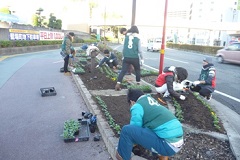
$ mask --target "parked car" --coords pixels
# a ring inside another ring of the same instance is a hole
[[[240,42],[236,42],[238,43],[233,43],[231,44],[227,47],[223,49],[218,50],[216,55],[217,59],[218,62],[221,63],[228,62],[233,63],[240,64]]]
[[[147,45],[147,51],[151,51],[150,50],[154,52],[155,51],[160,51],[162,42],[162,39],[160,38],[151,38],[153,39],[149,39]]]

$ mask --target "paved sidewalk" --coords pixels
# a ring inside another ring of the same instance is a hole
[[[79,142],[65,143],[60,135],[63,133],[63,122],[71,118],[76,119],[82,117],[82,111],[88,111],[85,102],[82,98],[77,87],[73,80],[72,76],[67,77],[58,71],[63,66],[63,62],[57,51],[47,51],[39,54],[19,56],[6,59],[0,62],[1,71],[0,78],[0,119],[1,123],[0,136],[0,159],[3,160],[59,160],[92,160],[96,159],[101,160],[106,160],[111,159],[106,147],[102,139],[98,142],[92,141],[95,134],[91,133],[89,141],[83,142]],[[41,97],[40,88],[44,88],[47,87],[55,87],[57,94],[56,96]]]

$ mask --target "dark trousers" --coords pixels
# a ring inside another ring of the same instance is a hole
[[[196,86],[192,86],[190,87],[191,91],[198,92],[199,92],[200,95],[204,97],[210,96],[210,95],[212,92],[206,88],[202,87],[198,85]]]
[[[106,62],[109,67],[112,68],[113,68],[113,66],[117,67],[118,63],[118,61],[117,60],[113,60],[113,62],[109,62],[109,61]]]
[[[70,72],[68,70],[69,56],[68,54],[64,59],[64,72]]]
[[[139,58],[124,58],[123,61],[122,65],[122,69],[118,77],[118,82],[122,82],[124,76],[128,70],[130,65],[133,65],[136,75],[136,82],[140,82],[140,67]]]

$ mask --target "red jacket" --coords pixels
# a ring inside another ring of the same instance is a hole
[[[161,72],[163,73],[159,75],[156,80],[155,85],[156,87],[160,87],[164,84],[166,83],[166,76],[170,76],[168,75],[173,76],[174,76],[173,72],[165,72],[167,73],[163,72]]]

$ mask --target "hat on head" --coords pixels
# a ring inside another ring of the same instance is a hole
[[[206,57],[202,60],[208,63],[212,63],[212,58],[210,57]]]
[[[69,35],[74,36],[76,35],[72,32],[69,32]]]

